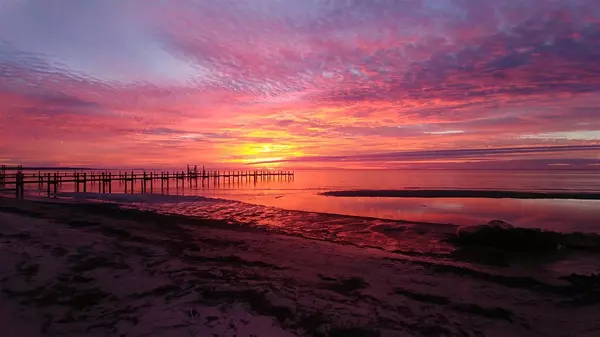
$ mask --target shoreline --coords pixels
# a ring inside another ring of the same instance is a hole
[[[221,220],[204,219],[119,208],[115,203],[59,203],[0,199],[0,322],[10,336],[99,336],[125,334],[129,336],[267,336],[415,336],[479,334],[488,335],[548,335],[554,333],[585,336],[600,332],[595,318],[600,299],[589,276],[539,276],[540,270],[521,269],[455,263],[276,233],[264,228],[249,227]],[[554,317],[573,314],[577,319],[570,322],[557,322]]]
[[[199,196],[169,195],[166,196],[158,194],[121,194],[117,193],[105,194],[88,193],[62,193],[58,196],[67,197],[84,197],[81,199],[71,199],[77,203],[89,203],[94,204],[96,200],[107,203],[122,202],[144,202],[143,198],[161,198],[166,197],[166,200],[170,200],[175,202],[200,201],[220,203],[237,203],[253,205],[269,208],[277,208],[279,207],[259,204],[255,204],[250,202],[233,199]],[[415,221],[403,219],[394,219],[379,217],[357,215],[329,212],[281,208],[287,211],[306,214],[312,214],[326,216],[337,216],[351,219],[395,222],[401,224],[436,226],[459,227],[460,225],[449,223],[433,222]],[[114,196],[133,196],[139,200],[117,200]],[[100,198],[96,199],[86,198],[86,196],[105,196],[104,200]],[[55,201],[44,201],[45,196],[38,201],[52,203]],[[167,215],[179,216],[176,213],[163,213]],[[65,203],[71,203],[70,199],[64,199]]]
[[[568,192],[530,192],[491,190],[342,190],[338,191],[328,191],[320,193],[321,195],[335,197],[377,197],[400,198],[476,198],[499,199],[507,198],[514,199],[561,199],[584,200],[600,200],[600,193]]]

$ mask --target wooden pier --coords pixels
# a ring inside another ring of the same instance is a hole
[[[123,193],[133,193],[138,182],[139,193],[148,193],[148,187],[153,191],[159,188],[163,192],[173,186],[177,189],[187,187],[191,187],[237,183],[256,183],[260,181],[285,180],[293,180],[295,175],[294,171],[272,170],[227,170],[223,171],[217,170],[207,170],[203,168],[199,171],[197,166],[187,166],[187,170],[177,171],[124,171],[108,170],[104,171],[92,170],[73,170],[69,172],[49,172],[48,170],[26,173],[33,170],[19,166],[11,168],[4,165],[0,166],[0,192],[12,192],[18,200],[24,198],[25,185],[37,185],[39,190],[45,190],[48,196],[56,195],[61,185],[67,183],[74,183],[74,192],[85,192],[112,193],[113,183],[117,183],[119,187],[123,187]]]

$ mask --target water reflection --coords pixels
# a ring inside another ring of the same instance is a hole
[[[444,223],[463,225],[472,225],[481,224],[496,219],[505,221],[521,227],[536,228],[567,232],[577,231],[592,232],[600,232],[600,201],[592,200],[542,200],[441,198],[437,199],[427,198],[359,198],[327,197],[308,193],[285,196],[280,198],[266,197],[238,198],[242,200],[281,208],[362,216],[423,222]]]
[[[489,189],[523,191],[563,191],[600,192],[600,183],[595,172],[591,171],[425,171],[396,170],[380,171],[340,170],[316,171],[298,171],[294,179],[267,179],[256,182],[247,179],[198,182],[186,181],[184,185],[173,181],[167,186],[158,182],[146,186],[146,193],[170,195],[196,195],[235,200],[287,209],[414,221],[468,225],[484,223],[494,219],[503,220],[518,226],[569,232],[573,231],[600,232],[600,201],[580,200],[541,200],[426,198],[360,198],[326,197],[317,194],[329,190],[369,189]],[[140,193],[142,187],[138,180],[132,188],[121,182],[115,182],[107,189],[115,193]],[[58,187],[61,192],[76,192],[76,186],[66,183]],[[97,183],[88,185],[87,192],[103,191]],[[45,194],[44,188],[37,193]]]

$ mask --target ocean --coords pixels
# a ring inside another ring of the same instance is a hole
[[[147,193],[175,196],[198,196],[239,201],[250,204],[289,210],[397,220],[466,226],[481,224],[493,220],[502,220],[519,227],[534,228],[563,232],[600,232],[600,200],[540,199],[443,198],[333,197],[320,195],[328,191],[365,190],[495,190],[506,191],[600,193],[600,175],[599,171],[539,170],[359,170],[332,169],[328,170],[297,170],[294,179],[273,179],[262,181],[235,181],[221,180],[218,184],[213,180],[177,186],[172,181],[168,190],[155,182],[151,191],[147,186]],[[114,182],[112,188],[112,193],[125,193],[124,185]],[[60,192],[74,192],[74,186],[65,184],[60,187]],[[140,186],[134,186],[133,194],[140,192]],[[93,192],[96,187],[90,186],[87,191]],[[130,187],[127,192],[132,193]]]
[[[596,171],[516,171],[496,170],[492,171],[474,170],[304,170],[298,171],[293,181],[270,181],[253,185],[240,185],[207,186],[184,191],[189,194],[236,200],[256,204],[288,209],[400,220],[468,225],[474,225],[496,219],[505,221],[521,227],[538,228],[560,231],[576,231],[593,232],[600,231],[600,200],[536,200],[469,198],[376,198],[368,197],[350,198],[321,196],[322,192],[338,190],[401,190],[410,189],[433,190],[491,190],[541,192],[557,192],[561,191],[595,193],[600,191],[600,173]]]

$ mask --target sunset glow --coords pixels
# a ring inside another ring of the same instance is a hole
[[[407,168],[416,167],[514,168],[597,168],[600,163],[600,7],[597,0],[548,1],[540,0],[471,1],[447,0],[409,1],[275,0],[192,0],[150,1],[0,0],[0,162],[10,164],[88,166],[180,166],[185,164],[263,167]]]

